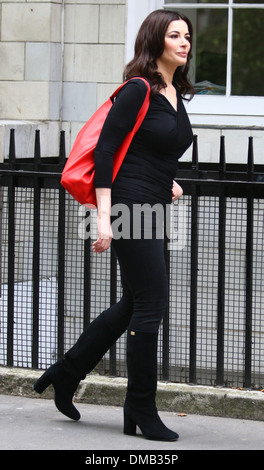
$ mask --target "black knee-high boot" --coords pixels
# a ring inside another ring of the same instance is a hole
[[[49,367],[45,373],[40,377],[33,387],[37,393],[42,393],[49,385],[53,385],[55,393],[54,399],[57,409],[68,417],[74,420],[80,420],[80,415],[72,402],[73,396],[81,380],[90,372],[91,372],[105,354],[110,348],[125,331],[129,320],[116,323],[114,330],[107,325],[104,312],[94,320],[90,324],[81,335],[75,344],[65,355],[64,359]]]
[[[54,391],[54,398],[55,404],[58,410],[65,415],[70,418],[76,421],[80,419],[80,415],[78,411],[75,407],[72,402],[74,394],[79,384],[79,380],[67,374],[62,365],[62,361],[58,361],[47,369],[43,375],[39,378],[33,386],[33,388],[37,393],[41,394],[49,385],[53,385]]]
[[[157,411],[155,400],[157,385],[157,344],[158,334],[155,333],[135,332],[129,330],[127,338],[127,364],[128,378],[127,391],[124,409],[124,433],[130,435],[136,435],[136,426],[138,426],[145,437],[152,440],[169,441],[176,441],[180,436],[166,427],[161,420]]]

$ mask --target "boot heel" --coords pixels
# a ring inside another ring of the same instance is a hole
[[[41,394],[52,382],[50,375],[46,372],[37,380],[37,382],[33,385],[33,389],[38,393]]]
[[[124,412],[124,434],[129,435],[136,435],[136,424],[126,412]]]

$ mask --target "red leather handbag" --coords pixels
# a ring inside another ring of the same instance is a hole
[[[94,151],[106,118],[111,108],[114,99],[118,92],[127,82],[124,82],[102,106],[97,110],[80,131],[77,136],[64,168],[61,177],[61,183],[66,190],[81,204],[90,207],[96,208],[97,204],[94,183],[94,175],[95,171],[94,158]],[[139,128],[147,112],[149,106],[150,86],[146,80],[140,77],[135,77],[143,80],[147,86],[147,94],[143,104],[138,114],[134,128],[128,133],[122,144],[114,155],[113,168],[113,182],[117,174],[124,159],[131,142],[135,134]]]

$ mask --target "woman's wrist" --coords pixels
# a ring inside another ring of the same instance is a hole
[[[111,211],[111,189],[109,188],[96,188],[96,195],[98,212],[98,216],[103,217],[110,217]]]

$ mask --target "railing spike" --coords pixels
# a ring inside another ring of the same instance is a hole
[[[249,137],[248,148],[248,172],[247,170],[248,181],[250,181],[253,179],[254,171],[254,163],[253,144],[253,137],[251,136]]]
[[[59,157],[59,161],[62,163],[64,163],[66,158],[65,141],[65,131],[61,131],[60,134],[60,142]]]
[[[226,163],[225,146],[225,136],[222,135],[220,138],[220,154],[219,171],[220,177],[222,177],[225,175],[226,169]]]
[[[10,131],[9,148],[9,161],[11,164],[15,162],[16,155],[15,150],[15,129],[11,129]]]
[[[40,130],[36,130],[35,133],[35,137],[34,154],[34,159],[37,164],[39,162],[41,157],[40,140]]]
[[[199,136],[195,135],[193,137],[193,142],[192,159],[192,169],[193,173],[196,173],[198,170],[198,137]]]

